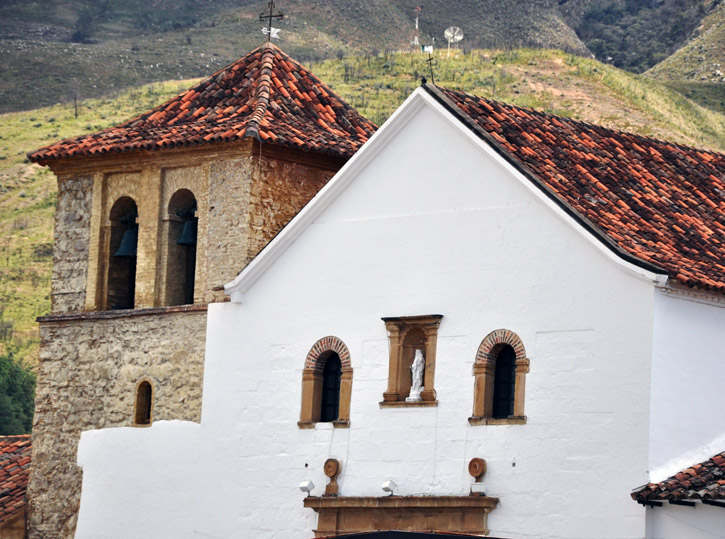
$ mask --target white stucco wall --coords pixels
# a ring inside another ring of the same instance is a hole
[[[637,538],[645,535],[645,513],[627,495],[634,486],[646,483],[654,286],[621,269],[463,134],[430,108],[422,108],[331,205],[244,294],[244,302],[210,305],[201,426],[155,425],[149,429],[102,431],[83,436],[79,458],[85,477],[77,537],[190,537],[309,538],[316,521],[315,513],[302,507],[301,480],[312,479],[317,496],[324,490],[323,462],[330,456],[342,460],[341,495],[382,495],[381,482],[393,478],[402,494],[468,494],[472,480],[466,469],[471,457],[488,459],[487,494],[501,498],[499,505],[488,517],[494,537]],[[473,396],[472,364],[481,339],[497,328],[507,328],[520,335],[532,364],[526,383],[526,426],[469,426]],[[379,409],[387,385],[388,345],[382,316],[443,314],[438,340],[435,382],[439,403],[437,408]],[[326,335],[338,336],[349,348],[354,369],[350,429],[298,429],[302,369],[309,347]],[[149,492],[158,497],[175,496],[175,501],[148,509],[133,493],[138,478],[137,463],[147,451],[159,456],[144,478]],[[178,447],[188,445],[199,452],[178,459]],[[113,502],[99,486],[113,481]],[[182,511],[184,519],[168,534],[167,527]],[[143,526],[124,516],[144,512]],[[177,493],[185,484],[190,496]]]
[[[722,412],[725,402],[723,365],[725,360],[725,305],[709,304],[658,291],[655,297],[655,315],[652,378],[650,440],[650,469],[653,474],[652,480],[658,482],[688,466],[722,451],[724,447],[713,448],[712,453],[688,462],[677,462],[682,456],[697,450],[725,433],[725,416]],[[675,459],[674,466],[667,465]]]
[[[704,505],[699,502],[693,507],[671,505],[666,503],[661,507],[647,508],[647,539],[704,539],[725,538],[725,531],[723,515],[725,512],[722,508]]]

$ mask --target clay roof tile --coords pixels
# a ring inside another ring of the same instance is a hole
[[[29,475],[31,452],[31,439],[29,435],[21,435],[19,436],[6,436],[0,437],[0,524],[19,510],[25,505],[25,496]]]
[[[426,84],[425,89],[480,136],[488,141],[526,175],[624,258],[659,273],[665,273],[682,284],[725,293],[725,154],[687,147],[585,123]]]
[[[376,126],[364,118],[303,67],[271,43],[267,43],[164,104],[119,126],[96,133],[62,141],[28,154],[30,161],[44,164],[63,158],[76,158],[100,154],[220,142],[232,139],[231,133],[239,133],[246,137],[259,136],[260,122],[269,115],[269,139],[276,141],[285,140],[284,133],[294,131],[298,134],[291,146],[298,149],[348,158],[374,133]],[[326,110],[327,105],[334,111],[326,123],[320,124],[314,110]]]

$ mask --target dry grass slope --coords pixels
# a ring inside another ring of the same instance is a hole
[[[190,86],[194,81],[186,80],[152,84],[125,91],[113,97],[81,101],[77,119],[71,105],[56,105],[32,111],[0,115],[0,306],[0,353],[10,350],[32,365],[36,362],[38,335],[35,317],[49,312],[49,292],[52,257],[52,231],[56,187],[53,175],[46,170],[26,162],[24,153],[59,139],[95,131],[118,123],[153,107]],[[477,50],[466,54],[456,51],[448,58],[440,50],[434,75],[438,84],[603,125],[693,145],[725,151],[725,116],[702,108],[656,81],[560,51],[524,49],[515,51]],[[380,125],[419,83],[420,77],[428,72],[425,57],[419,54],[394,54],[362,55],[308,63],[308,67],[365,115]]]

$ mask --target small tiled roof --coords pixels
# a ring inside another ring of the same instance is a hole
[[[609,129],[525,108],[497,102],[428,84],[426,90],[569,213],[624,259],[656,272],[665,273],[681,284],[725,293],[725,154],[693,148]]]
[[[183,93],[151,111],[121,125],[96,133],[64,140],[28,154],[30,161],[46,164],[53,159],[81,157],[119,152],[150,150],[233,141],[252,136],[269,143],[340,157],[348,158],[375,132],[376,126],[363,117],[311,73],[271,43],[267,43]]]
[[[662,500],[695,500],[702,499],[721,500],[725,499],[725,452],[721,452],[708,460],[690,467],[659,483],[650,483],[635,490],[631,495],[634,500],[640,503]]]
[[[18,436],[8,436],[0,437],[0,522],[24,508],[25,502],[25,494],[29,476],[31,457],[31,440],[30,435],[22,435]]]

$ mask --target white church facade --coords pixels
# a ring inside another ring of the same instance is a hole
[[[645,510],[629,494],[678,456],[706,445],[725,432],[723,407],[725,302],[722,266],[706,276],[702,264],[677,253],[665,219],[635,220],[639,205],[647,209],[648,188],[666,198],[667,181],[635,160],[627,189],[633,201],[607,195],[607,180],[595,173],[608,144],[643,155],[665,154],[664,142],[619,140],[621,134],[512,107],[503,112],[491,103],[423,85],[273,240],[225,289],[230,301],[209,304],[201,422],[156,421],[150,427],[94,430],[83,433],[78,454],[84,482],[76,537],[228,537],[301,539],[383,529],[453,532],[509,538],[655,538]],[[707,227],[690,210],[716,215],[706,204],[677,202],[691,231]],[[725,155],[701,152],[715,184],[725,184]],[[488,107],[501,128],[497,135],[488,134],[468,105]],[[588,188],[577,187],[569,172],[555,172],[564,151]],[[703,505],[716,529],[725,527],[725,510]],[[714,256],[723,231],[709,226]],[[505,137],[519,125],[516,141],[533,137],[530,148]],[[585,145],[569,148],[563,142],[575,136]],[[425,363],[410,371],[417,352]],[[418,381],[422,385],[419,398],[409,392]],[[696,151],[671,146],[688,158]]]

